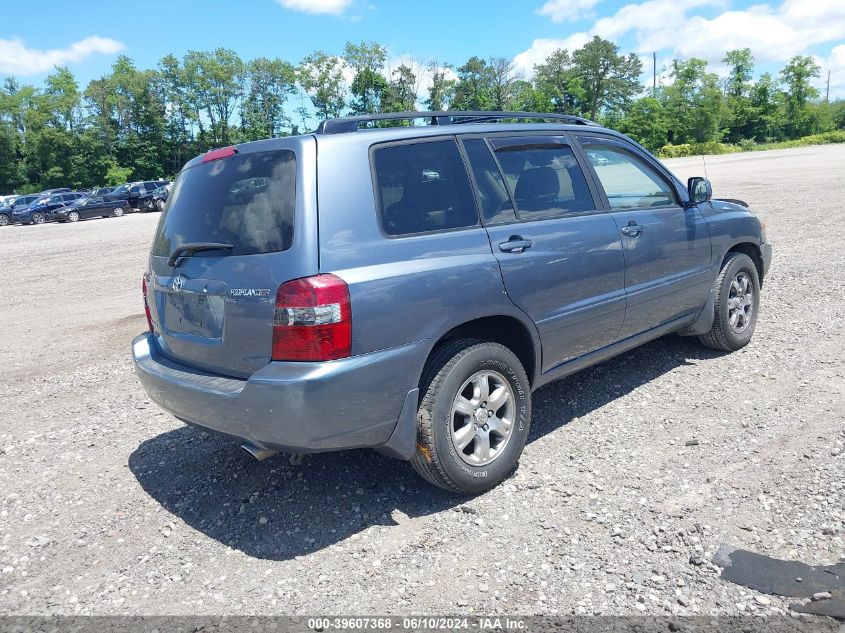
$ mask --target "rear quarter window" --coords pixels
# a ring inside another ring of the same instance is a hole
[[[161,217],[152,248],[152,255],[169,256],[177,246],[194,242],[219,242],[233,245],[231,255],[244,255],[283,251],[289,249],[292,243],[296,194],[296,155],[288,149],[239,155],[193,166],[185,170],[177,177],[166,209]]]
[[[479,225],[478,215],[468,176],[456,142],[451,140],[431,141],[377,147],[372,154],[381,225],[385,233],[392,236],[398,236],[447,230]]]

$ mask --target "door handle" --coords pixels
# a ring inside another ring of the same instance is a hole
[[[511,236],[508,240],[499,244],[500,251],[507,253],[522,253],[534,244],[531,240],[522,238],[521,236]]]
[[[638,237],[643,231],[644,227],[632,221],[627,225],[620,229],[620,231],[623,235],[631,237]]]

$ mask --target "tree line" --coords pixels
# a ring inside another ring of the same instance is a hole
[[[168,54],[152,69],[139,69],[128,56],[119,56],[105,76],[90,81],[83,90],[68,67],[56,67],[40,88],[7,77],[0,92],[0,193],[34,191],[57,186],[86,187],[174,175],[188,159],[213,147],[312,130],[317,119],[344,115],[412,110],[508,110],[564,113],[584,116],[624,132],[654,151],[666,145],[719,142],[746,144],[787,140],[845,127],[845,101],[828,102],[814,85],[822,70],[810,56],[794,56],[779,73],[755,76],[753,53],[747,48],[727,52],[723,60],[729,72],[721,81],[703,59],[673,60],[667,80],[655,88],[641,85],[642,63],[637,54],[622,54],[615,43],[596,37],[577,50],[558,50],[534,67],[533,77],[522,77],[509,58],[473,56],[460,66],[440,62],[404,63],[389,69],[387,48],[375,42],[347,43],[341,56],[315,50],[296,65],[279,58],[244,60],[233,50],[190,51],[180,59]],[[425,94],[419,97],[423,74],[427,78]]]

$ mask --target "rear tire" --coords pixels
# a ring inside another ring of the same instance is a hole
[[[43,213],[37,212],[32,214],[31,219],[32,224],[41,224],[45,223],[46,219]]]
[[[6,226],[10,224],[11,224],[11,219],[8,215],[4,214],[0,214],[0,226]]]
[[[112,210],[112,217],[121,217],[123,214],[123,209],[119,207],[117,207]]]
[[[740,253],[729,253],[715,282],[714,322],[709,332],[699,337],[702,344],[709,348],[721,351],[737,351],[749,343],[755,330],[759,309],[760,287],[759,277],[755,264],[747,255]]]
[[[420,385],[420,401],[417,420],[417,451],[411,462],[415,470],[429,482],[448,491],[466,494],[477,494],[492,488],[510,475],[517,465],[528,436],[531,413],[531,394],[526,372],[513,352],[500,344],[472,339],[461,339],[448,342],[435,349],[425,367]]]
[[[78,212],[73,211],[68,214],[67,219],[68,221],[72,222],[76,222],[78,221],[80,216]]]

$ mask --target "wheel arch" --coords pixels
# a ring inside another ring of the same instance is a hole
[[[426,362],[441,345],[448,341],[463,338],[471,338],[499,343],[512,351],[521,362],[528,376],[529,384],[533,385],[539,373],[539,365],[541,358],[541,348],[536,332],[532,332],[526,324],[514,316],[502,315],[492,315],[472,319],[453,327],[435,341],[430,350]]]
[[[764,267],[762,253],[759,245],[752,242],[739,242],[730,247],[723,257],[720,265],[720,269],[724,264],[728,257],[732,253],[739,253],[747,255],[753,262],[757,271],[760,284],[762,288],[764,275]]]

